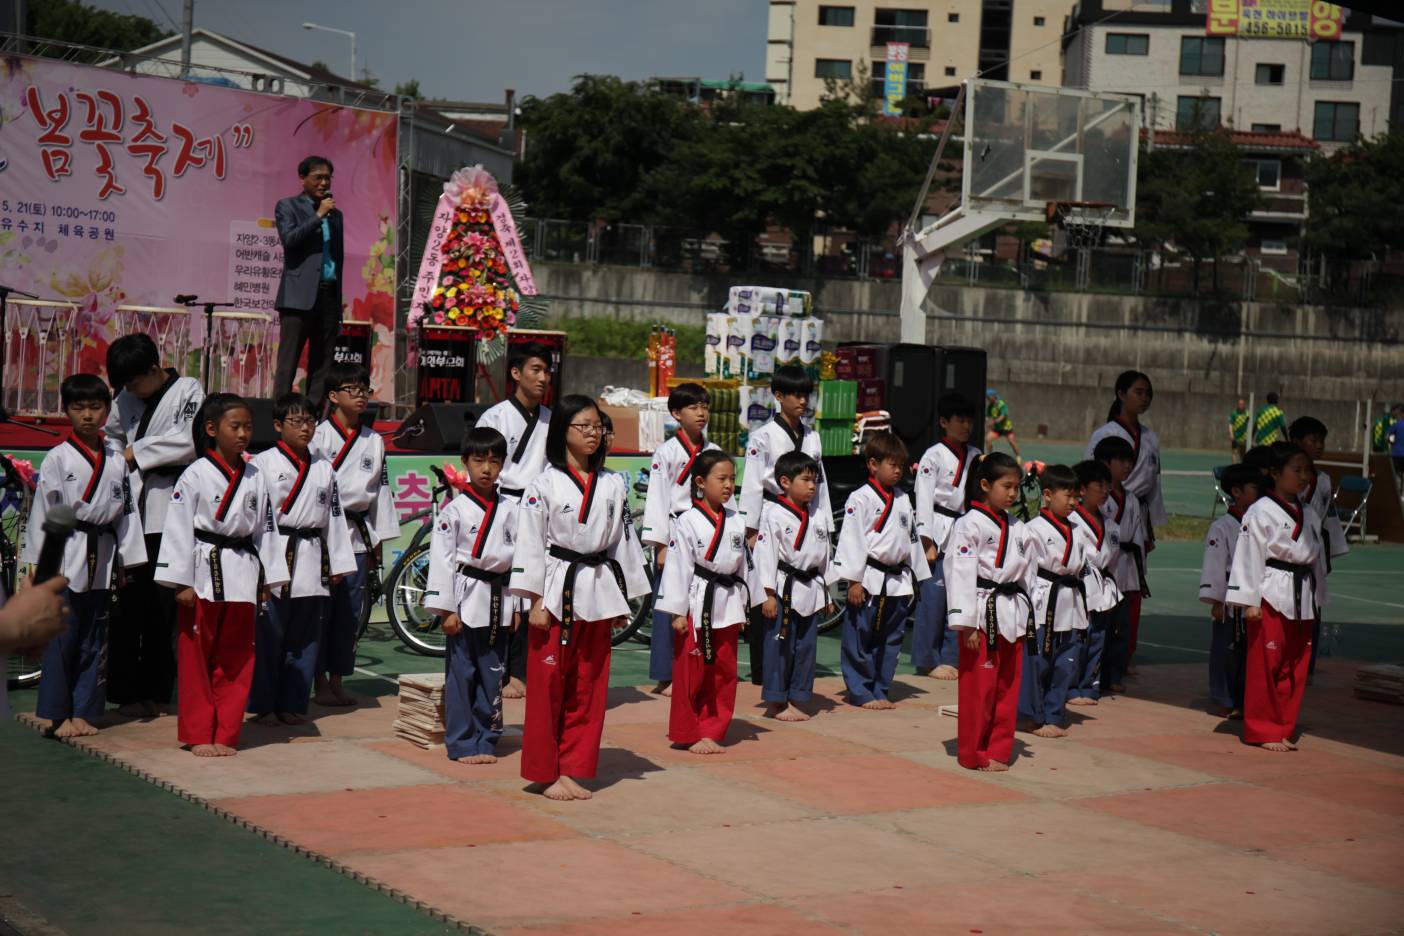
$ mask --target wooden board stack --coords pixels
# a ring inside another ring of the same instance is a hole
[[[1353,693],[1360,698],[1397,704],[1404,704],[1404,666],[1385,664],[1363,666],[1357,671]]]
[[[394,724],[396,736],[425,749],[444,744],[445,731],[444,710],[444,673],[424,673],[420,674],[407,674],[399,676],[399,699],[398,716]]]

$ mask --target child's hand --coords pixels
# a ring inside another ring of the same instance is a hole
[[[827,615],[833,615],[837,610],[837,606],[831,599],[825,607],[824,612]]]
[[[193,607],[195,603],[195,590],[190,585],[177,590],[175,595],[175,599],[178,604],[187,607]]]
[[[345,574],[335,574],[330,576],[329,577],[329,584],[333,586],[340,585],[345,579]]]
[[[965,646],[969,649],[974,650],[978,650],[980,646],[983,636],[981,631],[973,629],[968,629],[964,639]]]
[[[753,550],[758,533],[758,530],[747,529],[746,534],[746,546],[748,550]]]
[[[684,616],[675,616],[672,621],[672,627],[675,633],[682,635],[687,631],[688,625],[688,619]]]
[[[770,596],[761,604],[761,611],[762,615],[769,619],[776,619],[779,609],[778,602],[775,597]]]
[[[120,590],[126,586],[127,582],[127,575],[124,567],[117,565],[114,577],[114,587]]]
[[[455,612],[451,612],[443,617],[441,621],[442,630],[447,635],[454,635],[461,631],[463,627],[460,615]]]
[[[939,555],[939,551],[934,544],[927,546],[925,553],[928,563],[932,563],[936,562]]]
[[[656,568],[661,571],[666,561],[667,550],[667,546],[656,546],[655,551]]]
[[[521,612],[514,612],[511,617],[510,627],[513,632],[517,631],[521,627],[522,617]]]
[[[549,614],[545,608],[539,604],[534,604],[529,613],[528,622],[529,626],[535,627],[544,630],[549,629],[550,623]]]
[[[264,585],[259,587],[258,600],[261,603],[266,603],[270,601],[272,596],[271,589],[266,585]]]
[[[1244,615],[1246,621],[1260,622],[1262,618],[1262,610],[1260,606],[1246,608]]]
[[[865,603],[867,599],[867,594],[860,582],[854,582],[849,585],[847,596],[848,605],[856,607]]]
[[[1212,620],[1219,622],[1223,621],[1225,617],[1225,608],[1223,603],[1218,601],[1213,601],[1211,608],[1211,616]]]

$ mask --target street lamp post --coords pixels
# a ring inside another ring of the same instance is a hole
[[[305,21],[302,25],[303,29],[327,31],[347,36],[350,40],[351,72],[349,76],[353,82],[357,80],[356,73],[356,34],[352,31],[317,24]]]

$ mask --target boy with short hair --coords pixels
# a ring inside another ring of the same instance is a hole
[[[1120,533],[1114,520],[1102,513],[1103,506],[1109,499],[1113,476],[1106,464],[1089,458],[1074,467],[1080,490],[1080,501],[1069,520],[1076,533],[1083,537],[1086,560],[1083,575],[1087,596],[1089,621],[1078,679],[1070,689],[1067,704],[1077,706],[1097,705],[1100,695],[1100,677],[1107,636],[1114,627],[1117,608],[1123,599],[1114,579],[1114,564],[1120,557]]]
[[[1241,530],[1243,514],[1260,496],[1261,476],[1257,469],[1240,463],[1226,467],[1221,478],[1221,490],[1233,501],[1227,513],[1215,519],[1207,531],[1198,599],[1210,605],[1212,624],[1209,663],[1209,693],[1215,715],[1227,718],[1241,718],[1244,695],[1244,671],[1246,656],[1246,631],[1242,608],[1226,606],[1227,587]]]
[[[1103,516],[1115,524],[1119,534],[1119,555],[1113,563],[1113,573],[1116,585],[1123,597],[1117,608],[1104,650],[1100,684],[1102,694],[1126,692],[1124,682],[1129,662],[1132,615],[1145,594],[1144,540],[1145,525],[1139,500],[1128,493],[1123,484],[1135,464],[1135,452],[1130,442],[1119,436],[1107,436],[1097,443],[1092,456],[1107,465],[1113,481],[1109,496],[1102,508]]]
[[[809,455],[819,467],[818,486],[814,504],[815,513],[827,513],[831,511],[828,491],[822,466],[822,445],[819,434],[805,425],[803,419],[814,389],[813,380],[801,365],[787,364],[777,368],[771,380],[771,389],[780,411],[768,422],[749,434],[740,495],[740,512],[745,519],[749,547],[753,546],[760,525],[764,501],[779,497],[780,489],[774,475],[774,466],[781,455],[794,451]],[[763,685],[765,641],[765,620],[758,614],[752,617],[747,629],[751,668],[752,684]]]
[[[486,410],[476,422],[475,426],[496,429],[507,441],[507,457],[497,481],[499,496],[519,504],[526,487],[547,469],[546,439],[552,413],[544,402],[551,388],[553,363],[551,350],[538,342],[508,345],[507,369],[515,387],[511,396]],[[518,699],[523,697],[527,657],[527,628],[520,628],[513,635],[506,655],[507,681],[503,688],[503,698]]]
[[[836,574],[848,582],[847,609],[842,629],[841,666],[850,703],[868,709],[890,709],[896,706],[888,697],[904,635],[906,617],[916,585],[931,575],[918,535],[910,499],[896,490],[908,463],[908,452],[902,440],[887,430],[871,435],[864,450],[869,476],[867,484],[852,493],[847,502],[833,567]]]
[[[446,640],[445,665],[445,745],[448,758],[464,764],[495,764],[495,746],[502,732],[502,687],[507,649],[520,622],[516,599],[505,594],[510,578],[515,538],[517,500],[501,497],[497,483],[508,455],[507,439],[495,429],[478,425],[464,435],[460,456],[470,483],[439,513],[431,541],[429,576],[423,606],[440,613]]]
[[[766,621],[762,637],[768,645],[764,660],[762,699],[768,703],[767,716],[782,721],[805,721],[811,717],[798,706],[811,698],[815,672],[819,613],[833,613],[828,587],[832,554],[832,515],[814,511],[819,483],[819,467],[813,458],[801,452],[788,452],[778,458],[773,469],[781,494],[764,504],[755,544],[756,573],[764,591],[760,612]]]
[[[678,424],[678,432],[662,444],[655,453],[650,468],[641,535],[642,544],[655,548],[654,607],[650,643],[649,678],[656,682],[656,692],[665,696],[671,695],[673,658],[672,647],[672,615],[657,609],[657,600],[673,521],[691,509],[693,497],[692,469],[699,454],[717,446],[706,439],[704,433],[709,417],[709,397],[705,388],[695,382],[676,385],[669,393],[668,406],[671,416]]]
[[[119,616],[112,624],[108,639],[108,699],[129,717],[156,717],[170,701],[177,675],[173,647],[178,613],[172,590],[154,584],[167,507],[177,479],[196,458],[192,422],[206,395],[200,381],[161,366],[158,349],[148,334],[134,333],[119,338],[108,347],[106,362],[108,384],[118,389],[105,428],[107,445],[121,452],[128,466],[135,507],[145,536],[145,550],[150,561],[135,570],[122,591]]]
[[[1332,482],[1329,474],[1317,466],[1317,462],[1324,454],[1328,429],[1322,421],[1310,416],[1303,416],[1293,421],[1288,428],[1288,440],[1301,448],[1307,455],[1312,479],[1298,499],[1302,506],[1311,507],[1314,513],[1323,520],[1320,531],[1326,572],[1329,576],[1333,559],[1350,552],[1340,521],[1333,508]],[[1309,679],[1314,672],[1322,639],[1323,625],[1321,609],[1328,601],[1328,581],[1324,576],[1317,589],[1317,614],[1315,619],[1309,666]]]
[[[93,735],[99,730],[91,723],[102,717],[105,700],[105,656],[112,588],[119,583],[124,570],[147,563],[145,543],[133,504],[126,461],[120,454],[106,450],[102,429],[108,419],[112,396],[106,384],[94,374],[77,374],[65,378],[60,387],[61,403],[73,429],[69,439],[49,452],[42,465],[27,524],[21,562],[37,563],[44,538],[43,524],[50,509],[63,503],[73,508],[78,517],[78,528],[66,544],[60,574],[67,578],[68,627],[45,648],[35,715],[52,722],[51,733],[60,738]]]
[[[918,675],[932,675],[937,679],[954,680],[958,679],[959,633],[948,625],[942,554],[951,529],[966,507],[965,486],[970,466],[980,457],[980,450],[969,444],[975,417],[975,403],[959,393],[947,393],[937,401],[937,414],[943,437],[924,453],[918,465],[915,481],[914,500],[918,534],[933,575],[921,584],[912,638],[911,661]]]
[[[342,689],[342,679],[354,672],[357,632],[364,603],[374,598],[366,590],[375,591],[381,557],[381,543],[399,536],[399,523],[393,507],[385,461],[384,443],[380,435],[360,423],[370,397],[369,374],[362,365],[338,362],[326,370],[324,395],[331,412],[314,433],[309,450],[332,463],[342,508],[349,525],[356,569],[332,587],[325,628],[320,646],[315,683],[315,702],[325,706],[351,706],[357,702]]]
[[[329,461],[309,449],[316,424],[316,406],[302,393],[290,392],[278,397],[273,406],[274,427],[280,441],[252,459],[265,481],[275,524],[278,548],[283,550],[291,581],[262,602],[256,620],[255,667],[247,708],[260,724],[303,724],[314,680],[330,590],[358,569],[347,520],[341,507],[336,474]]]

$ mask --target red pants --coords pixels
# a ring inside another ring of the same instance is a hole
[[[196,597],[194,607],[179,606],[176,653],[178,674],[178,739],[184,745],[219,744],[237,746],[253,677],[256,607],[254,603],[212,602]]]
[[[595,777],[605,716],[611,653],[611,627],[609,621],[574,621],[569,644],[560,643],[560,622],[551,616],[549,629],[528,628],[527,698],[523,737],[521,776],[531,782],[553,784],[562,774],[575,778]]]
[[[1264,601],[1261,622],[1248,621],[1244,703],[1244,742],[1252,744],[1270,743],[1291,739],[1294,733],[1308,675],[1314,621],[1292,621]]]
[[[964,640],[969,629],[960,629],[958,704],[958,764],[969,769],[985,768],[992,760],[1007,764],[1011,757],[1016,724],[1024,647],[1022,641],[1010,642],[1000,636],[995,651],[987,650],[982,632],[977,649],[970,649]]]
[[[676,744],[691,745],[706,737],[721,744],[733,718],[737,689],[737,654],[739,625],[713,630],[714,662],[710,665],[704,662],[701,648],[691,626],[682,636],[673,634],[673,651],[672,691],[668,738]]]
[[[1138,632],[1142,606],[1143,592],[1136,591],[1127,594],[1129,614],[1129,645],[1127,653],[1127,661],[1128,665],[1134,657],[1137,646]]]

